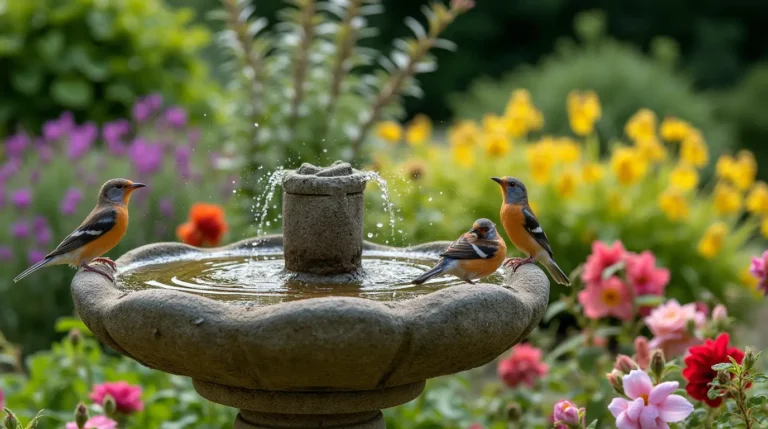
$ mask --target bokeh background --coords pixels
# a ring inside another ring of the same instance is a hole
[[[15,285],[11,279],[54,247],[92,208],[100,183],[118,175],[151,185],[132,200],[129,234],[109,256],[114,258],[137,246],[160,241],[184,241],[198,245],[222,244],[280,229],[280,200],[272,197],[275,170],[345,158],[361,168],[378,171],[388,182],[392,206],[383,203],[374,185],[367,194],[366,230],[374,242],[399,245],[456,238],[477,217],[496,219],[500,200],[490,176],[515,175],[529,183],[532,202],[567,273],[577,269],[590,253],[593,240],[621,240],[631,252],[651,251],[672,276],[664,296],[685,302],[722,303],[746,326],[764,320],[757,280],[749,275],[750,257],[761,253],[768,233],[768,169],[768,123],[768,2],[752,0],[721,1],[653,0],[640,2],[541,0],[479,1],[467,12],[469,2],[455,0],[440,7],[409,0],[284,1],[198,0],[0,0],[0,197],[0,331],[8,341],[0,349],[26,357],[43,350],[35,362],[43,368],[69,348],[48,350],[75,326],[70,295],[71,270],[61,267],[44,270]],[[194,229],[195,203],[213,204],[196,210],[215,214],[218,230],[204,240]],[[764,335],[742,328],[743,338],[763,347]],[[225,412],[205,422],[212,427],[230,421]],[[565,315],[561,327],[543,326],[562,336],[571,320]],[[551,292],[553,302],[567,292],[556,285]],[[125,371],[144,371],[119,361]],[[184,407],[204,407],[191,398]],[[183,382],[153,379],[156,384]]]

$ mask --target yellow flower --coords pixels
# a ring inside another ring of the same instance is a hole
[[[682,142],[694,131],[693,127],[687,122],[675,117],[667,116],[662,122],[660,128],[660,132],[663,139],[670,142]]]
[[[580,136],[587,136],[593,132],[595,122],[601,118],[601,108],[599,100],[595,92],[591,91],[582,92],[578,91],[572,91],[568,94],[566,102],[570,126],[574,133]]]
[[[576,194],[577,179],[576,175],[570,171],[564,171],[560,176],[556,185],[556,189],[558,193],[561,197],[568,198]]]
[[[620,193],[615,191],[611,191],[608,196],[608,207],[609,213],[616,215],[621,215],[627,212],[627,208],[624,199],[623,195]]]
[[[531,131],[539,130],[543,125],[543,115],[532,103],[530,94],[527,90],[519,89],[513,92],[507,104],[503,119],[507,132],[514,138],[518,138],[526,135]]]
[[[768,216],[768,186],[763,181],[756,183],[747,196],[746,203],[747,210],[754,215],[764,216]]]
[[[664,161],[667,157],[667,151],[665,146],[660,142],[656,136],[651,136],[643,139],[636,140],[635,146],[638,150],[640,155],[648,162],[657,162]]]
[[[549,181],[550,173],[554,165],[555,159],[552,144],[544,140],[529,146],[527,152],[527,157],[533,179],[536,183],[545,184]]]
[[[457,124],[449,129],[448,134],[448,140],[452,146],[472,146],[478,143],[480,131],[474,121],[461,121]]]
[[[686,139],[682,141],[680,156],[682,160],[696,167],[704,167],[708,162],[708,148],[700,132],[696,131],[690,133]]]
[[[398,143],[402,138],[402,134],[403,134],[401,126],[397,122],[391,121],[378,122],[375,128],[375,134],[381,139],[390,143]]]
[[[716,164],[716,174],[718,178],[726,180],[730,180],[735,174],[739,174],[734,171],[738,168],[735,160],[732,156],[728,155],[721,155]]]
[[[613,150],[611,161],[611,167],[614,174],[617,178],[620,184],[627,186],[635,183],[639,180],[644,177],[648,169],[648,165],[637,152],[635,149],[627,147],[618,147]]]
[[[724,215],[733,214],[739,212],[742,208],[743,203],[741,194],[736,188],[722,181],[721,183],[717,184],[714,191],[714,207],[717,214]]]
[[[503,157],[509,153],[512,147],[512,145],[510,141],[504,133],[497,131],[493,132],[488,132],[483,134],[483,144],[488,156],[496,158]]]
[[[432,131],[432,124],[430,119],[426,115],[420,114],[414,117],[407,127],[405,133],[407,143],[413,146],[420,146],[430,139]]]
[[[687,191],[693,189],[698,185],[699,179],[698,173],[695,169],[684,163],[679,163],[670,173],[669,179],[672,186],[677,189],[683,191]]]
[[[643,140],[647,140],[656,139],[657,118],[654,112],[648,109],[642,108],[630,118],[625,126],[625,132],[633,141],[637,142]]]
[[[727,234],[728,232],[727,227],[722,221],[709,226],[704,235],[699,242],[697,248],[699,254],[707,259],[713,259],[718,255],[722,248]]]
[[[582,171],[582,180],[586,183],[594,183],[599,181],[602,177],[604,173],[603,168],[600,164],[591,163],[583,164]]]
[[[689,215],[689,206],[688,202],[682,193],[675,189],[668,189],[659,196],[659,206],[669,220],[674,221],[685,220]]]
[[[762,220],[761,225],[761,233],[764,238],[768,238],[768,218],[766,218]]]
[[[742,191],[750,188],[754,182],[757,171],[757,163],[752,152],[745,150],[740,150],[737,156],[736,163],[737,167],[734,172],[735,173],[731,180],[734,185]]]
[[[570,138],[564,137],[566,138],[560,138],[554,142],[555,149],[558,161],[567,164],[575,163],[581,158],[581,148],[577,142]]]
[[[504,132],[506,131],[505,124],[503,118],[497,115],[491,114],[485,114],[482,120],[482,125],[484,133],[491,133]]]
[[[469,168],[473,166],[475,162],[475,155],[473,147],[469,145],[465,144],[461,144],[452,146],[452,152],[454,161],[460,166],[464,168]]]

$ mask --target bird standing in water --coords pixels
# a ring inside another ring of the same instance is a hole
[[[132,192],[147,185],[124,179],[113,179],[108,181],[101,187],[97,205],[76,230],[67,236],[56,249],[50,253],[41,261],[32,266],[17,276],[13,282],[17,282],[30,274],[47,265],[61,265],[66,264],[100,274],[111,281],[115,281],[111,274],[89,265],[93,261],[108,264],[113,270],[117,268],[112,260],[100,257],[116,246],[126,233],[128,222],[128,205]]]
[[[497,231],[494,223],[484,218],[476,221],[471,229],[448,247],[441,255],[440,261],[431,269],[416,279],[412,283],[421,284],[434,277],[443,274],[451,274],[468,283],[473,284],[472,280],[482,278],[493,274],[500,266],[506,256],[507,247],[503,239]]]
[[[511,266],[514,272],[521,265],[534,262],[539,262],[546,268],[557,283],[570,286],[570,282],[566,274],[562,271],[553,258],[554,254],[549,243],[546,235],[535,216],[528,202],[527,189],[522,182],[512,177],[506,176],[501,178],[497,177],[490,178],[501,186],[503,199],[500,215],[502,226],[515,247],[526,255],[526,258],[515,258],[504,262],[504,266]]]

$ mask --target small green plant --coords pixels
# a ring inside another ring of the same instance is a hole
[[[717,422],[719,428],[742,427],[749,429],[763,427],[768,421],[768,413],[766,409],[768,402],[768,396],[764,393],[748,395],[747,390],[752,384],[768,382],[768,376],[762,372],[756,371],[755,365],[761,353],[747,348],[743,357],[742,363],[738,363],[733,357],[729,357],[730,363],[722,363],[714,365],[712,369],[718,372],[717,377],[710,383],[711,387],[708,393],[709,399],[722,398],[727,399],[727,410],[721,413]]]

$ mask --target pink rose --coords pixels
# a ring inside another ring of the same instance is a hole
[[[670,272],[666,269],[656,267],[656,260],[653,254],[647,250],[639,254],[634,254],[628,253],[626,256],[626,271],[629,281],[635,289],[636,295],[640,296],[645,295],[663,295],[666,287],[670,279]]]
[[[695,304],[687,304],[682,306],[674,299],[668,301],[651,311],[650,315],[643,320],[654,335],[649,345],[651,349],[661,348],[667,358],[683,355],[688,348],[702,341],[693,333],[689,332],[689,324],[693,325],[694,331],[702,328],[706,321],[705,314],[697,310]]]
[[[588,285],[602,282],[603,271],[607,268],[623,260],[627,253],[623,245],[620,241],[615,241],[609,248],[602,241],[595,241],[592,245],[592,253],[589,255],[585,264],[584,271],[582,275],[582,280]]]
[[[94,386],[89,398],[98,404],[102,404],[106,396],[109,395],[113,397],[115,401],[117,411],[127,414],[143,410],[144,403],[141,400],[142,389],[138,386],[131,385],[124,381],[110,382]]]
[[[557,429],[579,428],[583,427],[582,420],[580,417],[580,412],[583,413],[584,409],[580,409],[568,400],[561,400],[555,404],[553,418],[554,422],[553,422]]]
[[[583,306],[585,315],[591,319],[598,319],[611,316],[624,320],[630,320],[634,316],[633,311],[633,304],[629,287],[617,277],[613,276],[603,281],[594,283],[588,283],[585,289],[578,293],[578,301]]]
[[[499,376],[507,386],[514,388],[521,384],[533,387],[538,379],[547,374],[548,370],[548,366],[541,361],[542,355],[541,350],[528,344],[518,344],[511,349],[511,354],[505,359],[499,362],[497,370]]]

